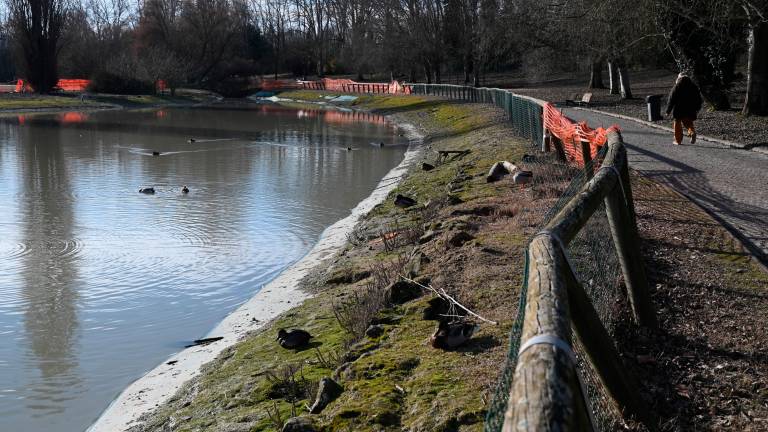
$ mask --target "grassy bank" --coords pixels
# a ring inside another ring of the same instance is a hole
[[[427,135],[423,160],[438,166],[429,172],[414,166],[387,200],[369,213],[351,235],[345,248],[303,281],[303,287],[316,295],[229,349],[169,401],[145,417],[132,431],[278,431],[285,420],[298,414],[311,420],[320,431],[479,431],[498,375],[506,357],[508,334],[517,311],[524,245],[538,224],[540,213],[553,203],[565,184],[536,182],[522,189],[508,180],[487,184],[484,176],[494,161],[507,160],[518,163],[529,146],[516,138],[502,113],[491,107],[415,97],[364,96],[351,103],[357,108],[385,114],[414,125]],[[767,418],[768,373],[762,341],[767,330],[760,320],[768,309],[768,276],[744,252],[727,231],[683,197],[647,179],[633,175],[639,227],[661,328],[658,333],[632,331],[619,343],[627,369],[640,375],[642,395],[658,416],[660,430],[761,430],[758,421]],[[499,325],[482,323],[470,342],[454,350],[433,349],[428,342],[435,326],[432,294],[419,291],[417,297],[388,302],[386,289],[403,274],[426,285],[444,289],[466,306]],[[319,414],[307,414],[322,377],[333,377],[344,391]],[[309,348],[298,351],[282,349],[275,340],[278,328],[302,328],[315,335]],[[304,103],[321,101],[322,92],[288,92],[280,96]],[[436,165],[438,150],[469,150],[468,154]],[[396,193],[415,198],[419,204],[408,210],[392,205]]]
[[[110,108],[143,108],[178,105],[187,105],[211,101],[215,99],[213,94],[207,92],[189,91],[180,91],[177,96],[163,95],[123,95],[101,94],[90,94],[86,97],[81,99],[80,95],[75,93],[69,94],[65,93],[48,95],[5,93],[0,95],[0,112],[51,111],[74,110],[88,110]]]

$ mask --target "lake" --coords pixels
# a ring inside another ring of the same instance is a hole
[[[0,117],[0,387],[0,417],[3,431],[84,431],[125,386],[193,340],[205,336],[215,324],[311,249],[325,228],[349,214],[353,207],[372,192],[381,178],[402,160],[408,141],[401,131],[380,116],[353,112],[289,109],[272,105],[236,104],[196,108],[173,108],[139,111],[76,112]],[[138,193],[143,187],[154,187],[155,194]]]

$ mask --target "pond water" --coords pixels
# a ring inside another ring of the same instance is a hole
[[[292,110],[268,105],[239,105],[201,108],[34,115],[0,118],[0,431],[84,431],[124,387],[194,339],[204,336],[214,325],[289,265],[308,252],[326,227],[349,214],[353,207],[372,192],[379,180],[402,160],[408,140],[381,116],[331,111]],[[139,194],[141,187],[155,187],[155,195]],[[181,185],[188,185],[190,193],[182,194]]]

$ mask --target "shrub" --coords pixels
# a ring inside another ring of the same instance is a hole
[[[87,89],[92,92],[136,95],[141,94],[150,94],[154,92],[154,85],[148,82],[142,81],[136,78],[119,76],[111,72],[103,71],[95,74]]]

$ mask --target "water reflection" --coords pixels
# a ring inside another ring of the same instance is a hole
[[[76,287],[78,242],[74,235],[74,211],[72,207],[72,193],[68,170],[61,149],[58,131],[49,129],[23,128],[19,131],[19,160],[22,196],[20,203],[23,240],[29,251],[22,257],[22,295],[24,307],[24,325],[30,360],[36,367],[40,375],[31,377],[26,396],[28,406],[36,410],[36,416],[64,411],[61,401],[72,397],[64,395],[65,391],[77,385],[80,380],[77,374],[77,357],[73,350],[78,337],[77,294]]]
[[[346,215],[403,156],[405,139],[380,116],[256,106],[36,115],[0,118],[0,260],[0,431],[83,431],[121,389],[193,339],[204,336],[215,324],[311,247],[325,227]],[[154,186],[158,193],[150,197],[137,192],[143,186]],[[179,193],[183,184],[190,186],[190,194]]]

